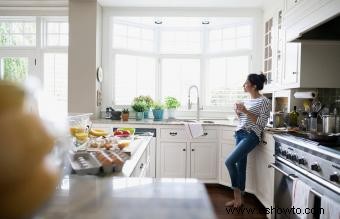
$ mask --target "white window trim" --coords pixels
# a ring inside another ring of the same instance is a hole
[[[245,51],[250,57],[250,61],[251,63],[249,72],[259,72],[262,68],[261,58],[263,57],[262,50],[262,44],[263,44],[261,36],[262,28],[262,11],[254,9],[248,10],[238,8],[240,9],[225,9],[185,10],[169,9],[155,10],[151,8],[146,8],[142,10],[136,9],[123,9],[105,8],[103,11],[103,32],[102,39],[103,43],[102,56],[103,57],[102,62],[104,71],[107,72],[103,85],[103,110],[105,111],[105,106],[112,106],[113,95],[114,95],[112,87],[113,77],[113,73],[112,75],[114,65],[112,65],[112,28],[108,28],[112,25],[112,17],[116,16],[147,17],[153,16],[182,17],[190,16],[193,17],[225,17],[226,14],[231,17],[249,17],[253,19],[252,37],[252,51]],[[224,109],[221,111],[203,109],[201,116],[206,117],[220,119],[224,118],[229,114],[234,114],[233,109]],[[184,116],[194,117],[195,112],[189,111],[182,111]],[[210,57],[228,55],[222,53],[218,54],[210,54]],[[156,78],[159,87],[160,85],[160,79]],[[156,91],[156,98],[159,99],[157,96],[160,91]],[[159,43],[158,37],[156,34],[155,39]],[[201,88],[201,93],[203,93],[205,89]],[[181,112],[179,112],[177,116],[181,117]],[[160,72],[158,68],[156,72]],[[204,80],[202,76],[200,80]],[[119,108],[121,106],[115,106]],[[230,55],[232,55],[231,51]],[[159,88],[155,88],[159,90]]]

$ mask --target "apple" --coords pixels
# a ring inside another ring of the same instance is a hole
[[[114,132],[114,135],[122,135],[123,133],[123,131],[118,130]]]
[[[131,134],[129,130],[123,130],[122,133],[123,131],[123,135],[130,135]]]

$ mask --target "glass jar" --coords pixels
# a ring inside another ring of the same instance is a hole
[[[313,132],[317,132],[317,114],[316,112],[312,112],[310,115],[309,128],[310,131]]]

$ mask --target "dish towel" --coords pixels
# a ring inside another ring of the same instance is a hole
[[[292,196],[292,205],[295,209],[300,208],[300,210],[294,212],[299,212],[301,209],[301,214],[296,214],[297,217],[301,219],[311,219],[313,218],[313,214],[303,214],[304,213],[306,208],[310,208],[309,209],[313,208],[314,202],[314,195],[311,191],[311,190],[310,186],[309,186],[301,181],[302,180],[295,179],[293,183]]]
[[[340,204],[335,202],[334,200],[330,199],[327,197],[322,197],[321,200],[321,208],[324,210],[321,210],[320,219],[340,219]]]
[[[191,139],[196,138],[203,135],[204,134],[202,124],[200,123],[184,123],[185,128],[186,130],[187,136]]]

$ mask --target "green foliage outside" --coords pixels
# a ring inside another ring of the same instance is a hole
[[[1,71],[2,75],[0,75],[0,78],[6,80],[17,81],[21,82],[20,81],[24,80],[27,76],[27,71],[28,61],[27,59],[12,57],[6,57],[1,60]],[[9,44],[9,25],[5,23],[0,23],[0,46],[8,46]]]

